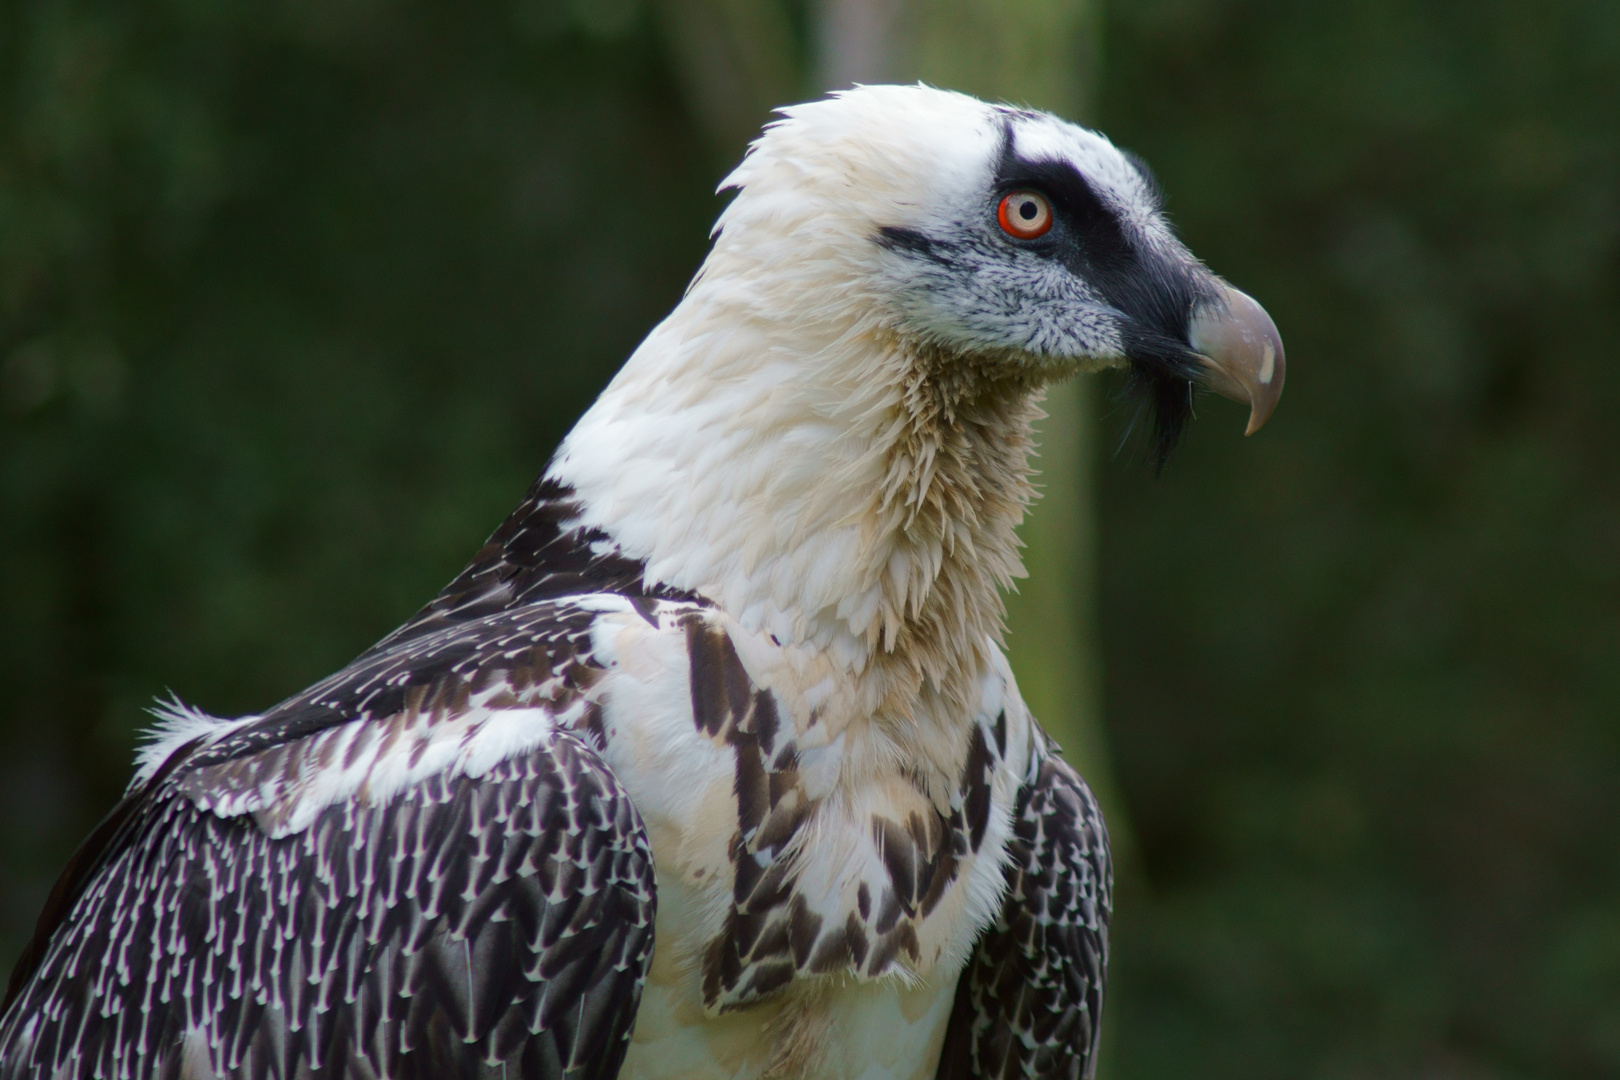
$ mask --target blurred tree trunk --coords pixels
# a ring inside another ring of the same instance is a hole
[[[800,55],[785,5],[779,0],[656,0],[657,19],[688,105],[725,169],[741,159],[745,146],[768,120],[772,108],[798,100],[808,92]]]
[[[1096,0],[820,0],[810,6],[811,57],[802,58],[785,4],[760,0],[658,0],[660,17],[679,79],[714,148],[726,165],[735,162],[774,106],[854,83],[923,81],[990,99],[1027,104],[1073,118],[1085,115],[1098,42]],[[1117,856],[1129,851],[1128,826],[1113,777],[1101,719],[1101,668],[1095,618],[1096,549],[1093,488],[1095,428],[1092,381],[1078,378],[1050,388],[1039,432],[1038,482],[1044,493],[1021,529],[1030,579],[1009,601],[1010,653],[1024,698],[1096,791],[1105,806]]]

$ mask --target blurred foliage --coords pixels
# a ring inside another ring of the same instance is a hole
[[[1620,9],[1610,0],[1459,4],[1451,0],[1114,0],[1107,8],[1096,119],[1156,166],[1190,246],[1273,311],[1294,362],[1285,403],[1262,435],[1242,441],[1240,409],[1215,400],[1161,482],[1124,456],[1101,469],[1101,606],[1109,732],[1142,856],[1144,882],[1122,894],[1108,1020],[1111,1077],[1596,1077],[1620,1074],[1620,444],[1611,436],[1620,383]],[[516,500],[569,423],[686,282],[720,203],[710,191],[779,75],[762,56],[810,53],[806,4],[767,17],[734,0],[524,0],[471,6],[427,0],[15,2],[0,7],[0,867],[0,955],[10,959],[67,852],[121,789],[145,702],[168,687],[221,714],[258,710],[335,667],[393,626],[449,577]],[[693,62],[721,48],[731,68]]]
[[[1620,6],[1606,0],[1506,3],[1115,0],[1106,45],[1100,124],[1155,165],[1185,238],[1212,266],[1268,305],[1290,350],[1290,385],[1274,421],[1253,441],[1233,439],[1239,409],[1212,401],[1161,484],[1127,469],[1104,469],[1101,613],[1110,729],[1153,895],[1122,898],[1115,969],[1116,1076],[1285,1077],[1595,1077],[1620,1075],[1620,465]]]

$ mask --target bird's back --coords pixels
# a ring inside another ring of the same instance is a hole
[[[73,859],[14,975],[0,1031],[0,1077],[470,1077],[486,1075],[613,1077],[622,1058],[652,946],[655,888],[646,834],[633,804],[597,751],[600,665],[589,640],[600,609],[659,602],[613,560],[591,552],[592,536],[558,527],[569,509],[564,493],[542,481],[469,567],[431,606],[348,667],[264,714],[227,722],[178,711],[126,797]]]

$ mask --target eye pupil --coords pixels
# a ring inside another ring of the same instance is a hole
[[[1027,221],[1036,217],[1038,213],[1038,209],[1032,201],[1025,200],[1020,207],[1020,216]]]

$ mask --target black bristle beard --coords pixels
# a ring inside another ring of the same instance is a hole
[[[1165,335],[1139,330],[1126,342],[1131,371],[1122,393],[1123,397],[1136,403],[1136,411],[1124,436],[1128,439],[1147,413],[1151,419],[1148,458],[1156,476],[1161,474],[1193,415],[1194,375],[1200,370],[1199,359],[1185,344]]]

